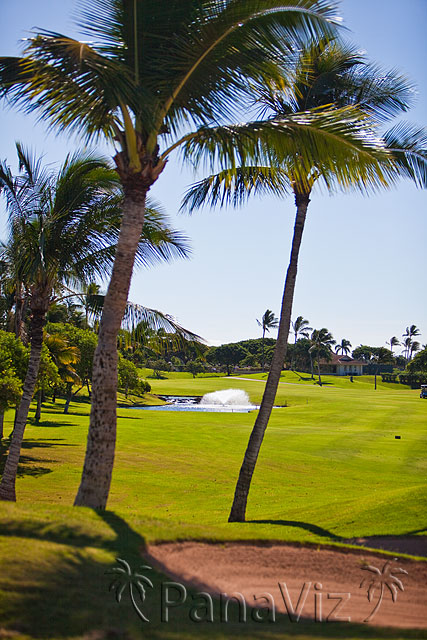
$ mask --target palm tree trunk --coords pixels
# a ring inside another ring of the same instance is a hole
[[[317,359],[318,377],[318,382],[319,386],[322,386],[321,374],[320,367],[320,356],[318,355]]]
[[[14,325],[14,329],[15,337],[23,341],[24,336],[23,327],[24,303],[22,296],[22,284],[18,281],[15,297],[15,308]]]
[[[265,335],[265,328],[263,328],[262,341],[262,372],[264,372],[265,366],[265,347],[264,343]]]
[[[112,275],[105,299],[99,331],[98,343],[94,358],[92,385],[92,398],[90,422],[85,459],[80,486],[74,502],[75,506],[86,506],[103,509],[106,507],[112,475],[114,461],[116,434],[117,385],[117,337],[126,306],[136,252],[144,223],[146,194],[149,187],[140,190],[136,189],[125,195],[123,206],[123,216]]]
[[[17,414],[11,442],[0,486],[0,499],[5,500],[16,501],[15,485],[22,442],[30,405],[35,387],[39,368],[43,341],[43,328],[45,324],[48,304],[46,304],[46,310],[41,310],[33,311],[30,326],[30,338],[31,346],[28,367],[23,387],[23,391],[21,400]]]
[[[315,379],[314,378],[313,361],[311,352],[309,352],[310,362],[311,375],[311,379]]]
[[[4,410],[0,410],[0,440],[3,439],[4,435]]]
[[[42,390],[41,387],[38,391],[37,396],[37,403],[35,415],[35,422],[38,424],[40,421],[41,415],[42,395]]]
[[[298,262],[299,253],[309,201],[309,193],[296,193],[295,200],[297,210],[290,259],[285,282],[277,340],[259,412],[248,443],[235,491],[233,503],[228,522],[245,522],[247,499],[254,470],[266,429],[274,403],[281,373],[286,356]]]

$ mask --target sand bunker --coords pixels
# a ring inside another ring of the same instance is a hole
[[[418,562],[406,559],[381,556],[369,551],[353,551],[275,544],[268,545],[262,544],[228,543],[223,545],[186,542],[151,546],[148,550],[150,562],[175,580],[184,582],[218,597],[223,593],[230,595],[235,592],[241,593],[249,606],[267,606],[267,600],[253,600],[263,594],[271,594],[276,612],[324,622],[329,616],[329,620],[350,618],[352,623],[363,623],[381,626],[408,628],[427,628],[427,562]],[[368,598],[369,583],[372,579],[383,582],[383,596],[380,582],[375,587],[370,602]],[[366,565],[378,569],[379,573],[361,568]],[[361,589],[360,584],[364,578],[368,579]],[[402,590],[398,587],[396,579],[401,581]],[[384,567],[388,559],[392,564]],[[380,605],[374,610],[381,597]],[[391,597],[396,592],[395,601]]]

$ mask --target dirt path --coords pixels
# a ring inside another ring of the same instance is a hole
[[[323,549],[273,544],[269,546],[242,543],[212,544],[187,542],[157,545],[149,547],[149,561],[177,581],[188,583],[217,597],[222,593],[231,594],[236,592],[242,594],[248,605],[266,607],[274,603],[276,612],[324,622],[328,616],[333,619],[332,609],[338,604],[335,614],[336,618],[349,619],[355,623],[364,623],[373,611],[380,598],[381,588],[375,588],[371,602],[367,596],[368,581],[360,588],[363,579],[382,578],[376,573],[361,568],[367,564],[378,569],[391,587],[384,586],[384,593],[379,607],[367,624],[406,628],[427,628],[427,562],[391,558],[391,575],[384,566],[389,559],[371,552]],[[392,586],[396,581],[393,576],[402,581],[403,591]],[[395,590],[398,594],[393,603],[392,594]],[[397,569],[404,569],[408,574],[402,573]],[[254,600],[262,594],[264,599]],[[265,600],[266,593],[272,597]]]

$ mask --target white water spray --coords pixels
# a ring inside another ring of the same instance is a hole
[[[205,394],[201,400],[199,405],[222,406],[230,406],[250,409],[255,407],[250,401],[248,394],[244,391],[240,389],[225,389],[227,390],[222,390]]]

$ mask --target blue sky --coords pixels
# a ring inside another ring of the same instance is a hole
[[[368,198],[355,194],[329,196],[314,192],[310,205],[300,257],[293,316],[303,315],[315,329],[326,326],[339,342],[344,336],[355,346],[361,343],[380,345],[394,335],[400,337],[407,325],[414,323],[422,330],[421,342],[427,342],[426,274],[427,194],[402,181],[394,190]],[[182,167],[178,158],[172,158],[151,194],[162,203],[172,218],[174,226],[183,230],[190,237],[193,250],[192,259],[136,272],[132,282],[130,300],[172,314],[184,326],[198,333],[214,344],[259,336],[256,321],[268,307],[279,314],[285,271],[288,263],[294,215],[293,200],[272,198],[254,199],[242,209],[204,210],[191,216],[177,215],[182,195],[189,184],[202,176]],[[427,83],[425,70],[427,15],[427,0],[342,0],[340,11],[350,39],[373,60],[388,68],[397,68],[411,78],[418,88],[415,106],[404,119],[426,125]],[[17,55],[20,51],[18,41],[35,26],[78,36],[71,17],[76,3],[72,0],[21,0],[2,4],[1,55]],[[14,141],[19,140],[44,154],[46,162],[61,162],[68,151],[79,147],[78,141],[47,133],[43,124],[30,117],[0,107],[1,119],[0,157],[14,163]],[[0,234],[5,235],[5,211],[0,205]],[[111,154],[111,150],[101,146],[101,151]]]

